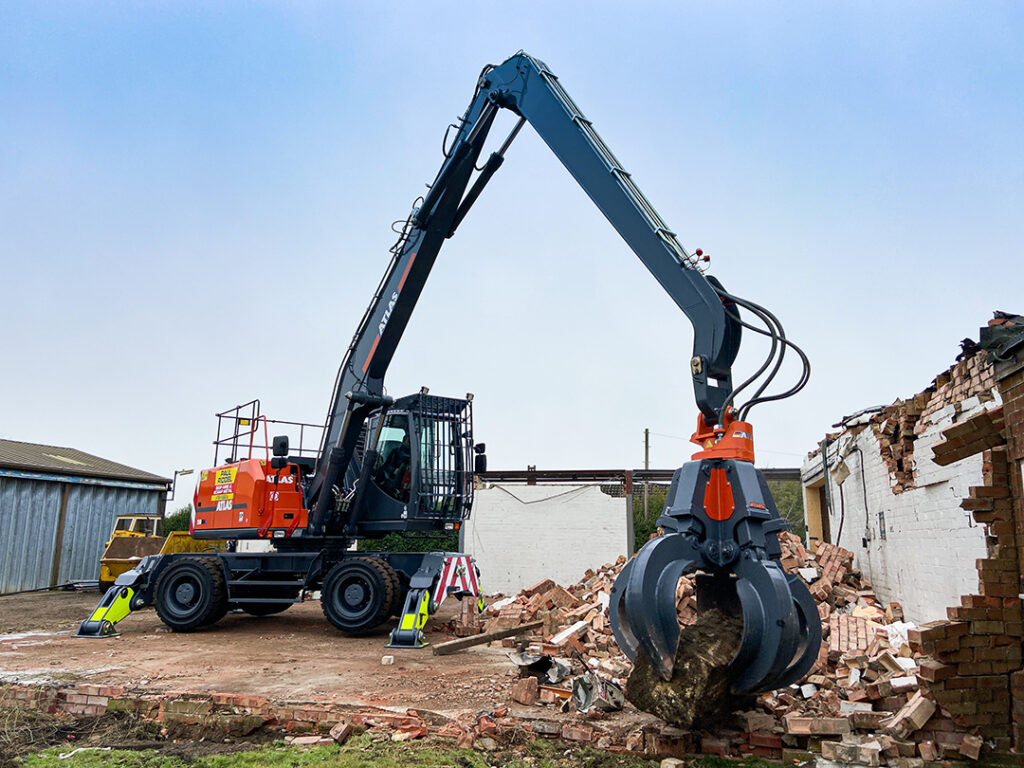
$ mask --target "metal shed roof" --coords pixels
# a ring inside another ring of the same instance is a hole
[[[166,484],[170,483],[171,479],[130,467],[71,448],[0,439],[0,469],[6,469],[118,480]]]

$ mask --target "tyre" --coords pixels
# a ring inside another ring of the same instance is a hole
[[[403,590],[401,578],[398,573],[390,564],[383,560],[371,560],[374,564],[382,568],[386,576],[390,580],[393,597],[387,613],[388,618],[398,616],[401,612],[403,607],[404,601],[405,590]]]
[[[388,572],[390,565],[374,558],[357,557],[345,560],[335,565],[328,574],[323,583],[321,597],[322,610],[330,623],[343,632],[350,634],[358,634],[376,628],[388,619],[396,598],[393,581]]]
[[[212,557],[175,559],[158,577],[154,590],[154,605],[159,618],[174,631],[186,632],[215,623],[227,612],[227,591],[223,571],[218,560]]]
[[[241,610],[253,616],[261,617],[283,612],[293,604],[289,602],[281,603],[265,602],[267,603],[242,603],[238,605]]]

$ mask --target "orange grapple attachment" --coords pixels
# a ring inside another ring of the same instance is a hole
[[[806,675],[816,659],[821,640],[820,620],[812,597],[800,578],[784,573],[777,534],[789,526],[778,514],[762,474],[755,467],[751,424],[731,419],[729,412],[721,425],[709,425],[702,416],[692,440],[703,449],[676,472],[665,509],[657,523],[666,533],[648,542],[624,568],[612,588],[610,610],[612,628],[619,646],[633,660],[642,650],[663,680],[671,679],[680,631],[676,610],[676,585],[681,575],[699,572],[696,577],[698,609],[702,611],[712,607],[743,617],[743,632],[739,649],[730,664],[733,691],[748,693],[765,691],[791,684]]]

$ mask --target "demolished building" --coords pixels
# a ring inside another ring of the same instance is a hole
[[[1024,733],[1012,712],[1024,709],[1024,674],[1021,669],[1021,592],[1022,562],[1019,549],[1024,543],[1024,494],[1021,474],[1024,463],[1024,317],[998,311],[975,342],[965,339],[960,357],[922,392],[884,407],[870,408],[841,420],[802,467],[809,544],[829,542],[854,552],[855,565],[868,578],[881,601],[899,600],[908,618],[923,625],[923,644],[942,667],[928,687],[937,703],[964,724],[978,727],[981,735],[1000,751],[1024,745]]]

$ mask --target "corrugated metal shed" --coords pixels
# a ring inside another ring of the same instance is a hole
[[[4,440],[0,440],[0,554],[0,593],[45,587],[72,581],[97,579],[99,557],[117,515],[132,513],[163,514],[169,479],[69,448]]]

